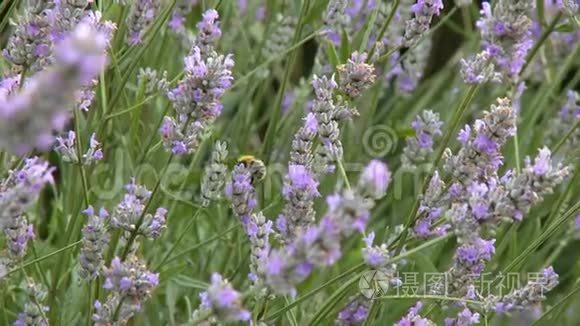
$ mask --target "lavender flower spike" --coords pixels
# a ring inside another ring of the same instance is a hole
[[[550,266],[532,277],[525,286],[512,292],[505,296],[500,298],[492,296],[487,299],[486,306],[497,313],[507,313],[524,310],[528,309],[541,303],[545,298],[545,294],[555,288],[559,282],[559,276],[554,271],[553,267]]]
[[[227,143],[218,141],[215,145],[211,157],[210,162],[207,163],[201,185],[202,204],[207,207],[212,200],[217,200],[220,198],[225,182],[227,171],[227,167],[225,164],[228,154]]]
[[[314,224],[315,220],[314,199],[320,196],[318,189],[318,183],[313,174],[305,165],[293,165],[289,166],[283,189],[283,195],[286,203],[277,221],[277,228],[284,242],[291,242],[301,231]]]
[[[161,1],[157,0],[136,0],[133,4],[131,12],[127,18],[127,24],[128,28],[127,41],[130,45],[135,45],[142,42],[142,38],[146,31],[152,25],[161,5]]]
[[[340,79],[339,89],[351,98],[357,98],[367,89],[374,84],[376,76],[374,70],[375,70],[373,66],[366,63],[367,55],[366,53],[353,52],[348,60],[346,64],[341,65],[337,67],[339,73]]]
[[[340,311],[334,324],[336,326],[354,326],[363,325],[368,316],[371,301],[361,295],[356,295],[356,296],[349,298],[347,305]]]
[[[240,293],[235,290],[228,281],[218,274],[214,273],[211,278],[211,284],[208,289],[200,294],[201,304],[199,308],[194,312],[192,317],[196,324],[200,324],[204,321],[226,323],[242,321],[249,321],[251,317],[250,312],[242,307],[242,299]]]
[[[423,325],[424,326],[435,326],[436,324],[432,321],[426,318],[420,317],[419,312],[423,306],[422,302],[418,301],[416,305],[410,308],[407,315],[393,325],[398,326]]]
[[[8,150],[18,155],[22,155],[34,149],[47,150],[53,145],[53,131],[59,131],[63,129],[68,118],[68,111],[75,102],[75,92],[79,86],[92,80],[103,68],[106,62],[105,50],[107,43],[105,36],[94,28],[81,22],[68,37],[59,43],[55,50],[55,64],[46,70],[38,73],[28,80],[21,91],[7,98],[0,100],[0,147]]]
[[[46,290],[41,285],[33,283],[28,283],[26,290],[29,300],[25,303],[24,310],[18,314],[18,319],[12,324],[15,326],[26,326],[31,325],[48,326],[48,321],[43,318],[49,310],[49,307],[42,304],[45,300],[47,296]]]
[[[83,235],[82,244],[80,252],[80,267],[79,274],[82,279],[90,281],[95,279],[102,271],[104,260],[103,253],[108,243],[107,222],[109,214],[104,208],[101,208],[97,214],[92,206],[90,206],[83,212],[88,215],[88,220],[82,231]]]
[[[51,42],[49,36],[51,29],[50,20],[47,14],[51,11],[49,9],[50,1],[37,1],[36,6],[29,6],[23,16],[18,18],[16,24],[14,31],[8,40],[5,48],[2,53],[5,58],[13,64],[27,67],[34,72],[42,70],[45,65],[49,62],[48,57],[50,54]]]
[[[416,168],[418,164],[426,162],[429,157],[433,152],[433,148],[435,137],[441,136],[441,127],[443,123],[439,118],[439,114],[429,110],[427,110],[418,115],[411,125],[415,132],[415,136],[407,139],[401,160],[404,167]]]
[[[226,184],[224,190],[225,194],[231,201],[234,212],[241,220],[244,225],[247,225],[251,213],[257,205],[257,201],[255,197],[255,189],[251,182],[251,173],[243,164],[239,164],[234,167],[231,180]]]
[[[177,119],[166,116],[160,131],[165,147],[177,155],[181,155],[195,151],[203,138],[215,120],[221,113],[222,105],[220,101],[224,93],[232,84],[233,79],[231,70],[234,64],[231,55],[219,55],[214,51],[202,53],[200,47],[194,47],[190,55],[185,58],[185,77],[178,83],[177,87],[168,92],[168,96],[177,115]]]
[[[155,239],[160,236],[161,231],[165,229],[165,217],[167,213],[166,209],[161,207],[156,210],[155,214],[143,212],[152,193],[146,187],[136,184],[133,178],[130,183],[125,187],[127,191],[122,200],[117,206],[111,215],[110,223],[112,227],[120,229],[129,232],[134,232],[138,226],[137,233],[151,239]]]
[[[35,158],[26,159],[24,166],[19,170],[15,171],[10,171],[8,177],[0,182],[0,227],[6,236],[6,242],[8,249],[9,259],[15,262],[21,259],[26,253],[28,241],[34,238],[34,232],[32,224],[29,224],[24,214],[28,207],[32,205],[45,185],[53,182],[52,169],[48,164],[35,157]]]
[[[443,8],[443,2],[440,0],[418,0],[415,4],[411,6],[411,11],[414,13],[414,17],[406,22],[406,28],[404,38],[405,45],[410,46],[417,42],[421,35],[428,31],[433,17],[438,16]]]
[[[65,138],[57,137],[56,138],[58,144],[55,148],[56,151],[60,153],[62,158],[64,162],[69,162],[79,164],[79,156],[77,152],[76,141],[76,133],[73,131],[69,131],[66,140]],[[98,161],[103,158],[103,154],[100,144],[96,139],[96,135],[93,133],[89,141],[89,148],[86,153],[82,155],[82,163],[85,165],[89,165]]]
[[[385,196],[389,184],[391,180],[391,173],[386,164],[378,160],[371,160],[363,171],[359,180],[359,185],[358,185],[360,193],[368,196],[373,199],[379,199]]]
[[[525,62],[525,58],[532,45],[531,31],[532,21],[530,17],[531,11],[535,5],[535,1],[518,1],[516,4],[509,1],[499,1],[493,10],[489,2],[482,2],[481,18],[475,23],[482,35],[483,52],[490,56],[496,66],[501,69],[502,77],[509,79],[514,80],[518,77]]]
[[[117,256],[113,259],[109,268],[105,268],[103,274],[105,278],[103,287],[110,292],[104,304],[97,300],[94,304],[95,312],[92,317],[94,324],[100,326],[125,324],[133,315],[141,310],[144,302],[150,297],[152,291],[156,288],[159,283],[159,275],[148,271],[146,265],[139,259],[135,256],[131,254],[123,263]]]

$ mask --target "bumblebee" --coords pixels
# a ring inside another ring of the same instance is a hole
[[[267,172],[266,166],[264,162],[251,155],[243,155],[238,158],[237,164],[241,164],[248,169],[251,175],[252,180],[251,181],[253,185],[262,181],[265,179]]]

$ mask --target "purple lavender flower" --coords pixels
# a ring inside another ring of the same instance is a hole
[[[415,4],[411,6],[411,11],[415,16],[406,22],[406,28],[404,38],[404,43],[408,46],[410,46],[417,42],[421,35],[428,31],[433,17],[438,16],[443,8],[443,2],[440,0],[418,0]]]
[[[533,164],[529,158],[526,159],[526,166],[522,169],[521,173],[515,174],[509,171],[501,180],[503,192],[498,191],[491,194],[495,209],[494,214],[500,217],[507,217],[517,221],[521,220],[524,214],[528,212],[532,206],[540,202],[545,195],[552,193],[555,186],[563,182],[565,178],[569,173],[569,168],[558,164],[553,164],[550,152],[548,148],[544,147],[540,151]]]
[[[193,6],[197,4],[197,0],[178,0],[175,5],[175,9],[173,10],[171,18],[169,22],[169,25],[172,30],[177,33],[181,33],[185,31],[185,23],[186,17],[192,10]]]
[[[266,219],[260,211],[259,213],[252,214],[246,229],[247,234],[250,240],[251,248],[250,276],[249,277],[254,286],[262,283],[265,272],[265,266],[270,250],[269,236],[273,233],[272,225],[272,221]]]
[[[27,209],[32,205],[39,195],[45,185],[53,182],[52,169],[49,165],[38,158],[34,157],[25,160],[24,166],[20,170],[10,171],[8,177],[0,182],[0,229],[3,229],[6,236],[6,242],[10,259],[16,261],[22,258],[26,253],[28,241],[34,239],[34,232],[32,224],[29,224],[24,214]]]
[[[374,232],[370,232],[365,239],[366,247],[362,250],[365,263],[370,267],[375,269],[383,267],[387,264],[388,260],[390,257],[390,253],[387,248],[386,244],[377,245],[373,246],[375,236]]]
[[[318,123],[314,114],[311,112],[305,116],[303,126],[297,131],[292,142],[292,149],[290,153],[290,164],[302,165],[307,167],[311,167],[313,160],[313,156],[312,151],[313,141],[318,129]]]
[[[340,76],[339,90],[347,95],[351,98],[357,98],[367,89],[374,84],[376,76],[374,72],[374,67],[366,63],[367,55],[366,53],[353,52],[348,60],[346,64],[340,65],[336,68]]]
[[[231,284],[218,273],[214,273],[211,277],[211,283],[207,290],[200,294],[201,303],[199,308],[193,314],[192,318],[197,323],[201,323],[206,320],[215,320],[224,323],[243,321],[249,321],[251,317],[251,313],[247,310],[243,308],[241,294],[234,289]]]
[[[160,131],[165,147],[169,149],[175,154],[179,155],[195,151],[214,121],[221,113],[222,105],[220,101],[221,97],[232,84],[233,79],[231,71],[234,62],[230,55],[225,56],[219,55],[213,50],[202,53],[199,47],[195,46],[189,56],[185,57],[185,77],[178,83],[177,87],[168,92],[168,96],[177,115],[177,119],[166,116]]]
[[[493,9],[487,1],[482,4],[481,17],[476,24],[481,33],[482,37],[483,52],[485,52],[501,70],[502,74],[505,78],[514,80],[518,77],[525,62],[525,57],[532,46],[531,31],[532,22],[529,16],[531,9],[533,9],[535,2],[531,1],[521,1],[515,4],[504,2],[500,2]]]
[[[559,276],[554,271],[553,267],[550,266],[541,272],[531,276],[527,283],[524,287],[517,289],[510,293],[502,297],[498,297],[492,296],[487,299],[486,305],[492,309],[497,313],[507,313],[525,310],[538,305],[545,300],[545,294],[555,288],[559,282]]]
[[[359,295],[349,298],[348,302],[344,308],[339,312],[334,324],[336,326],[352,326],[363,325],[368,316],[369,312],[370,304],[370,300],[360,295]]]
[[[80,252],[80,267],[79,274],[82,279],[90,281],[95,279],[101,272],[104,265],[103,253],[108,243],[108,236],[106,223],[109,215],[107,211],[102,207],[96,215],[93,207],[89,206],[84,212],[88,216],[88,220],[82,231],[83,235],[82,244]]]
[[[220,199],[225,182],[227,171],[227,167],[225,164],[228,154],[227,143],[223,142],[217,141],[214,147],[214,149],[211,155],[211,159],[205,167],[204,176],[201,184],[202,202],[203,206],[208,206],[211,201]]]
[[[416,119],[412,122],[411,126],[415,131],[415,136],[407,139],[401,160],[404,167],[416,168],[418,164],[426,162],[428,158],[433,152],[434,137],[441,136],[441,127],[443,123],[439,118],[439,114],[429,110],[425,110],[421,115],[417,115]]]
[[[222,34],[220,27],[219,19],[219,15],[217,11],[213,9],[210,9],[202,14],[202,20],[198,22],[196,26],[198,30],[198,36],[196,41],[196,45],[201,49],[202,53],[205,53],[207,48],[212,49],[213,48]]]
[[[564,135],[566,131],[571,130],[578,121],[580,121],[580,93],[569,89],[566,93],[566,101],[560,110],[559,115],[552,120],[549,132],[551,143],[556,144]],[[580,129],[576,128],[563,145],[561,151],[565,153],[574,151],[580,145]]]
[[[340,230],[331,218],[324,218],[319,225],[312,226],[305,230],[291,243],[285,247],[271,252],[265,264],[266,283],[274,292],[284,294],[295,294],[294,287],[308,277],[315,267],[321,267],[333,265],[341,256],[340,245]]]
[[[31,325],[48,326],[48,321],[43,318],[49,310],[49,306],[42,305],[47,296],[46,290],[42,286],[42,285],[29,282],[25,290],[29,298],[25,303],[23,311],[18,314],[18,319],[12,324],[15,326],[24,326]]]
[[[51,42],[49,36],[51,28],[50,21],[48,15],[50,2],[40,2],[35,6],[30,6],[25,12],[23,16],[18,18],[14,32],[10,36],[2,55],[13,64],[28,67],[34,72],[41,70],[48,62],[47,58],[50,54]]]
[[[419,311],[421,310],[423,306],[422,302],[418,301],[416,305],[410,308],[407,315],[393,325],[398,326],[412,326],[416,325],[429,326],[435,326],[436,324],[430,320],[422,317],[419,315]]]
[[[461,74],[465,83],[470,85],[477,84],[482,84],[490,81],[497,82],[501,82],[501,73],[497,72],[496,71],[492,55],[486,51],[478,52],[474,57],[467,59],[461,59],[460,63],[461,65]]]
[[[68,119],[68,110],[74,103],[74,95],[79,85],[85,84],[94,78],[103,68],[106,62],[106,56],[104,51],[107,45],[104,35],[87,24],[81,23],[76,27],[74,31],[55,48],[55,66],[38,73],[28,80],[21,91],[0,101],[0,146],[19,155],[23,155],[33,149],[48,150],[54,142],[53,131],[59,131],[63,129]]]
[[[577,0],[556,0],[555,2],[557,7],[570,17],[574,17],[580,13],[580,2]]]
[[[140,259],[131,254],[125,261],[121,261],[117,256],[113,259],[109,268],[105,268],[103,272],[105,279],[103,288],[110,292],[107,298],[106,302],[102,303],[97,300],[94,305],[95,311],[92,318],[96,325],[101,325],[122,324],[128,321],[133,315],[141,310],[144,302],[150,297],[151,293],[159,284],[159,275],[148,271],[146,266]]]
[[[442,215],[449,202],[449,197],[444,190],[445,188],[445,183],[441,180],[437,171],[436,170],[426,190],[421,199],[418,211],[418,215],[419,217],[413,230],[414,234],[419,237],[424,238],[435,236],[441,236],[447,233],[447,231],[450,227],[450,225],[445,223],[434,227],[433,226],[434,221]]]
[[[161,207],[156,210],[155,214],[147,213],[144,210],[151,195],[151,192],[146,187],[136,184],[134,177],[126,187],[127,191],[122,200],[117,206],[111,215],[110,222],[111,226],[125,231],[128,233],[135,232],[148,238],[155,239],[160,236],[161,231],[165,229],[165,222],[167,210]]]
[[[444,166],[445,170],[452,174],[455,179],[463,184],[468,184],[473,180],[490,175],[494,176],[503,162],[503,158],[499,150],[509,137],[515,135],[516,125],[516,117],[510,100],[506,98],[498,98],[497,105],[492,105],[490,111],[485,111],[482,119],[476,120],[473,127],[466,126],[459,134],[458,140],[464,145],[455,156],[448,148],[444,154]]]
[[[475,324],[479,324],[480,320],[480,313],[473,313],[469,308],[465,307],[462,311],[459,312],[456,318],[445,318],[445,326],[469,326]]]
[[[162,2],[158,0],[135,0],[133,4],[131,12],[127,17],[127,21],[126,21],[128,28],[127,40],[128,44],[133,45],[140,44],[144,35],[147,31],[149,27],[151,27],[159,10]]]
[[[362,173],[359,180],[359,185],[358,185],[360,193],[366,195],[373,199],[379,199],[385,196],[389,184],[391,180],[391,173],[386,164],[378,160],[371,160]]]
[[[73,131],[69,131],[66,139],[60,137],[56,137],[57,145],[55,148],[56,151],[61,154],[61,158],[66,162],[71,162],[76,164],[80,164],[79,160],[79,156],[77,152],[76,141],[76,133]],[[82,163],[85,165],[89,165],[98,161],[100,161],[103,157],[103,153],[100,147],[101,144],[96,140],[96,136],[93,132],[89,141],[89,148],[86,153],[82,155]]]
[[[287,243],[291,242],[296,236],[315,222],[314,199],[320,196],[317,188],[318,182],[313,174],[306,166],[297,164],[290,164],[282,192],[286,203],[277,221],[278,229],[283,241]]]
[[[251,212],[252,214],[253,209],[257,207],[257,201],[255,197],[255,190],[250,179],[252,179],[250,171],[243,164],[237,164],[234,168],[232,175],[232,179],[226,183],[224,191],[226,196],[229,198],[232,204],[232,208],[236,214],[241,220],[244,225],[247,225]]]
[[[432,41],[429,39],[421,41],[417,46],[407,50],[405,57],[401,60],[401,52],[394,52],[389,61],[389,67],[385,76],[386,81],[393,81],[397,89],[404,95],[411,95],[418,85],[422,78],[428,62],[428,55],[432,46]]]

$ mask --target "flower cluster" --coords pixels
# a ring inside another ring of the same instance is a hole
[[[197,2],[197,0],[177,0],[172,15],[169,21],[169,26],[173,31],[177,33],[181,33],[185,31],[185,27],[184,24],[187,16],[191,11],[193,7]]]
[[[424,33],[428,31],[432,20],[434,16],[438,16],[443,8],[443,2],[440,0],[418,0],[415,4],[411,6],[411,11],[415,16],[406,22],[406,28],[404,38],[404,44],[408,46],[414,45]]]
[[[358,97],[367,89],[374,84],[376,76],[375,75],[373,66],[366,63],[367,55],[366,53],[353,52],[348,60],[346,64],[340,65],[336,68],[340,76],[339,90],[352,99]]]
[[[143,186],[136,184],[133,178],[130,183],[126,187],[126,193],[111,215],[110,219],[110,223],[112,227],[120,229],[130,233],[135,232],[148,238],[155,239],[160,236],[161,232],[165,229],[165,222],[167,210],[161,207],[156,210],[155,214],[148,213],[144,211],[152,193]]]
[[[204,21],[198,35],[200,43],[203,47],[195,45],[188,56],[184,58],[185,66],[185,77],[179,81],[178,86],[167,93],[177,115],[176,118],[166,116],[160,130],[165,147],[174,154],[179,155],[191,153],[197,149],[201,141],[217,117],[221,114],[222,106],[220,100],[224,93],[232,84],[233,79],[231,71],[234,63],[231,55],[223,56],[214,51],[211,45],[215,42],[216,32],[207,26],[217,24],[214,20],[217,19],[217,12],[204,13],[206,19],[211,16],[213,24],[208,21]]]
[[[389,81],[393,81],[397,89],[405,95],[409,95],[417,88],[427,66],[428,62],[428,55],[431,51],[432,46],[432,42],[429,38],[422,41],[418,44],[403,54],[399,51],[395,52],[389,59],[389,69],[385,77]]]
[[[126,323],[133,315],[141,310],[143,304],[150,296],[152,291],[156,288],[159,283],[159,275],[148,271],[146,265],[139,259],[135,256],[131,255],[125,261],[121,261],[117,256],[113,259],[109,268],[105,268],[103,272],[105,281],[102,287],[110,292],[106,300],[103,304],[97,299],[94,304],[94,313],[92,318],[96,325],[101,326]]]
[[[366,298],[360,295],[356,295],[356,296],[349,298],[347,305],[339,312],[334,324],[336,326],[352,326],[363,325],[368,316],[371,302]]]
[[[315,222],[314,199],[320,196],[318,189],[318,182],[313,174],[305,165],[291,164],[288,168],[288,173],[286,176],[283,190],[283,194],[286,204],[276,222],[277,229],[282,237],[284,242],[290,242],[300,233]]]
[[[252,176],[250,170],[243,164],[239,164],[234,167],[231,180],[226,183],[224,191],[226,196],[229,198],[232,204],[232,209],[241,220],[246,227],[253,209],[257,207],[257,201],[255,197],[255,190],[252,181]]]
[[[458,313],[456,318],[445,318],[445,326],[468,326],[480,323],[480,314],[476,312],[476,313],[472,312],[469,308],[466,307]]]
[[[227,167],[225,164],[228,154],[227,143],[218,141],[215,145],[210,160],[206,165],[203,178],[201,184],[202,205],[208,206],[212,200],[219,200],[224,186],[227,172]]]
[[[419,301],[416,305],[410,308],[407,315],[393,325],[398,326],[420,325],[429,326],[435,326],[436,324],[432,321],[426,318],[423,318],[419,313],[423,306],[423,303]]]
[[[63,129],[68,119],[68,109],[74,104],[76,92],[79,86],[90,82],[103,68],[106,62],[106,55],[104,51],[107,45],[107,40],[103,34],[88,24],[80,23],[68,37],[61,41],[55,49],[55,64],[27,80],[22,90],[0,101],[0,147],[22,156],[33,149],[48,150],[54,142],[53,131],[59,131]]]
[[[127,42],[131,45],[135,45],[141,43],[144,35],[150,26],[153,24],[154,20],[160,9],[161,1],[157,0],[135,0],[133,4],[131,11],[127,18],[126,22],[128,27]]]
[[[508,313],[516,311],[520,311],[528,309],[542,302],[545,298],[545,293],[555,288],[559,282],[559,276],[554,271],[552,266],[546,268],[533,279],[528,280],[528,282],[524,287],[517,289],[510,293],[502,297],[489,296],[486,300],[486,306],[490,309],[497,313]]]
[[[448,148],[444,154],[444,167],[447,172],[451,173],[455,180],[459,181],[464,185],[488,176],[494,176],[503,162],[503,157],[500,151],[502,145],[506,142],[508,138],[514,135],[516,130],[516,116],[511,103],[511,100],[507,98],[497,98],[497,104],[492,105],[489,111],[485,111],[482,119],[477,119],[471,128],[468,124],[459,134],[458,139],[462,146],[458,153],[454,156]]]
[[[26,326],[31,325],[48,326],[48,320],[46,320],[46,314],[49,310],[49,307],[42,304],[45,300],[47,296],[46,290],[41,285],[32,283],[31,282],[27,284],[26,293],[28,297],[22,312],[18,314],[18,319],[14,321],[13,326]]]
[[[212,323],[220,322],[221,323],[228,323],[240,321],[249,321],[251,317],[251,313],[242,307],[242,299],[240,293],[235,290],[228,281],[215,272],[211,277],[211,283],[207,290],[200,294],[201,303],[199,308],[194,312],[192,317],[196,324],[202,324],[203,320]]]
[[[202,14],[202,20],[198,22],[196,26],[198,30],[198,33],[195,45],[199,47],[202,53],[202,54],[206,54],[208,51],[212,51],[222,34],[220,27],[219,20],[218,22],[219,16],[217,11],[213,9],[210,9]]]
[[[100,144],[97,140],[95,134],[93,133],[89,141],[89,148],[86,153],[82,155],[82,160],[79,160],[79,153],[77,153],[76,140],[76,133],[73,131],[69,131],[67,138],[56,137],[57,144],[54,149],[60,154],[63,161],[67,162],[71,162],[76,164],[80,164],[89,165],[97,162],[103,159],[103,153]]]
[[[566,101],[562,107],[557,117],[555,117],[551,123],[550,130],[550,136],[553,144],[555,145],[565,134],[569,130],[573,130],[571,134],[563,145],[562,152],[571,153],[570,157],[572,161],[580,152],[576,152],[580,143],[580,129],[573,126],[580,121],[580,93],[569,89],[566,94]]]
[[[525,62],[525,58],[532,45],[531,23],[530,12],[534,7],[535,1],[521,1],[514,3],[507,1],[500,1],[494,6],[493,11],[489,2],[482,2],[481,18],[475,23],[481,33],[483,49],[482,54],[464,63],[465,79],[468,83],[484,82],[491,79],[496,79],[496,75],[489,70],[489,63],[493,63],[500,71],[504,79],[513,80],[517,79]],[[485,58],[490,60],[485,62]]]
[[[95,279],[101,272],[104,265],[103,253],[108,243],[109,237],[107,230],[107,226],[109,214],[104,208],[101,208],[97,214],[92,206],[90,206],[83,212],[88,216],[88,220],[82,231],[83,236],[82,241],[82,245],[80,251],[80,259],[79,257],[80,267],[79,274],[82,279],[90,281]]]
[[[270,249],[269,237],[273,232],[272,225],[272,221],[267,220],[261,212],[252,214],[250,218],[246,231],[250,241],[251,247],[251,253],[250,272],[249,279],[255,284],[262,280],[264,274],[265,262],[268,256]]]
[[[3,53],[4,57],[13,64],[21,66],[27,67],[32,71],[40,71],[48,62],[48,57],[51,52],[51,42],[49,37],[52,27],[48,18],[50,1],[39,1],[36,6],[31,6],[17,22],[14,30],[12,34],[9,38]]]
[[[333,265],[341,256],[341,240],[351,235],[355,232],[364,232],[370,216],[370,210],[374,205],[372,198],[377,199],[381,197],[367,197],[384,193],[388,184],[389,173],[386,164],[375,162],[366,167],[362,175],[357,189],[343,191],[342,194],[335,194],[327,197],[328,211],[319,223],[303,229],[297,235],[294,240],[283,247],[272,251],[268,257],[265,267],[267,285],[276,293],[295,293],[295,285],[303,281],[314,269]],[[373,166],[380,163],[381,167]]]
[[[434,227],[433,226],[434,221],[443,215],[445,209],[449,202],[449,196],[445,191],[445,183],[441,180],[437,171],[436,170],[426,190],[422,196],[418,210],[418,214],[422,217],[417,221],[413,231],[416,236],[424,238],[434,236],[440,236],[446,234],[448,229],[450,228],[450,225],[445,223]]]
[[[45,162],[36,157],[26,159],[22,168],[14,171],[10,171],[8,177],[4,180],[0,180],[0,227],[4,232],[8,249],[9,259],[15,262],[22,258],[26,252],[28,241],[34,238],[33,224],[29,224],[24,214],[29,207],[38,197],[45,185],[53,182],[52,171],[54,170]]]
[[[144,95],[149,96],[154,95],[154,93],[159,92],[165,93],[168,91],[169,83],[167,79],[167,71],[164,71],[161,73],[149,67],[145,68],[140,68],[138,75],[138,83],[143,89]]]
[[[439,118],[439,114],[429,110],[427,110],[418,115],[411,125],[415,132],[415,136],[407,139],[405,147],[402,154],[401,161],[404,167],[416,168],[418,164],[426,162],[429,157],[433,152],[434,138],[441,135],[441,127],[443,123]]]

